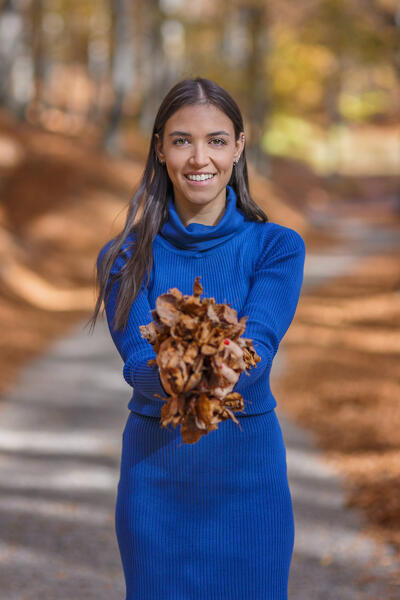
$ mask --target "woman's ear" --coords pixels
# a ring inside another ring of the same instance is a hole
[[[163,163],[164,161],[165,163],[165,158],[163,153],[162,150],[162,143],[160,137],[158,133],[156,133],[155,135],[154,133],[155,139],[155,151],[157,155],[159,161]]]
[[[239,159],[243,151],[245,143],[245,137],[243,132],[241,132],[238,139],[235,144],[236,148],[235,149],[235,155],[234,157],[235,161]]]

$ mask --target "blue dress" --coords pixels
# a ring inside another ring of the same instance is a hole
[[[285,447],[275,408],[263,414],[241,417],[241,429],[231,420],[220,423],[218,430],[204,436],[195,444],[182,444],[178,430],[160,427],[158,418],[130,412],[123,434],[121,469],[116,506],[116,529],[126,582],[126,600],[278,600],[285,600],[294,541],[294,518],[287,476]]]
[[[295,313],[302,284],[306,244],[294,229],[270,222],[262,223],[249,221],[239,207],[234,189],[228,186],[226,211],[216,227],[193,223],[184,228],[175,209],[173,198],[169,198],[169,218],[153,242],[154,263],[148,288],[143,287],[132,306],[126,331],[116,331],[112,324],[118,283],[114,283],[105,307],[111,335],[123,360],[123,377],[134,390],[128,404],[129,412],[123,433],[120,473],[115,511],[116,531],[126,583],[126,600],[287,600],[287,588],[294,541],[294,517],[287,473],[285,444],[275,410],[276,401],[268,384],[272,361]],[[194,278],[200,274],[204,295],[229,304],[248,319],[244,336],[251,338],[261,360],[256,367],[241,375],[234,389],[243,395],[246,410],[235,413],[240,425],[228,419],[194,444],[183,444],[179,428],[162,428],[160,422],[162,401],[155,394],[165,396],[157,367],[147,365],[155,354],[150,344],[140,336],[139,325],[150,323],[157,296],[176,286],[185,294],[192,294]],[[115,273],[121,268],[132,247],[134,235],[113,267]],[[98,263],[108,243],[99,254]]]

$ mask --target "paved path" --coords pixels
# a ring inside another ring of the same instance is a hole
[[[46,355],[28,364],[13,388],[0,401],[0,585],[1,600],[125,600],[123,575],[114,529],[114,510],[118,480],[122,430],[128,413],[126,406],[131,394],[121,375],[122,363],[113,345],[104,321],[100,319],[92,337],[79,323],[68,336],[54,344]],[[288,468],[296,519],[296,539],[290,579],[290,600],[391,600],[399,597],[399,589],[393,589],[384,582],[393,568],[391,548],[381,548],[380,557],[374,556],[379,547],[359,533],[363,520],[357,510],[344,508],[344,496],[340,478],[322,458],[311,435],[287,420],[277,409],[287,447]],[[324,273],[331,258],[320,255],[308,259],[305,290],[311,280],[321,280],[315,273]],[[277,377],[286,364],[282,348],[274,365],[272,377]]]
[[[123,576],[114,529],[114,505],[118,480],[122,429],[127,416],[126,407],[129,389],[121,378],[121,360],[110,343],[110,335],[101,320],[91,337],[79,325],[70,336],[57,342],[46,356],[28,365],[14,389],[1,400],[0,439],[0,576],[2,600],[120,600],[124,598]]]

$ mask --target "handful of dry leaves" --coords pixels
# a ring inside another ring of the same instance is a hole
[[[238,322],[236,310],[225,304],[216,304],[214,298],[200,298],[203,289],[197,276],[194,283],[192,296],[184,295],[176,288],[169,289],[167,293],[160,295],[156,301],[156,308],[152,311],[153,321],[147,325],[139,326],[141,336],[150,342],[157,355],[156,359],[151,359],[148,364],[152,366],[157,363],[162,384],[169,397],[160,399],[166,400],[161,412],[161,426],[166,427],[171,423],[174,427],[181,425],[182,443],[195,443],[204,435],[218,428],[218,423],[230,418],[237,424],[240,424],[232,412],[245,410],[242,396],[232,390],[243,371],[254,366],[261,360],[252,345],[252,340],[240,337],[245,330],[245,324],[248,317],[242,317]]]

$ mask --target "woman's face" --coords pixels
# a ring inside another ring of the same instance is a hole
[[[165,125],[163,143],[156,133],[156,149],[159,159],[166,164],[167,171],[173,185],[175,201],[186,204],[203,205],[218,199],[224,207],[226,195],[226,187],[231,177],[234,160],[238,159],[244,147],[244,136],[241,132],[239,140],[235,142],[234,128],[233,123],[227,115],[215,106],[202,104],[200,105],[188,105],[181,108],[170,117]],[[198,181],[190,179],[190,175],[206,175],[211,177]]]

